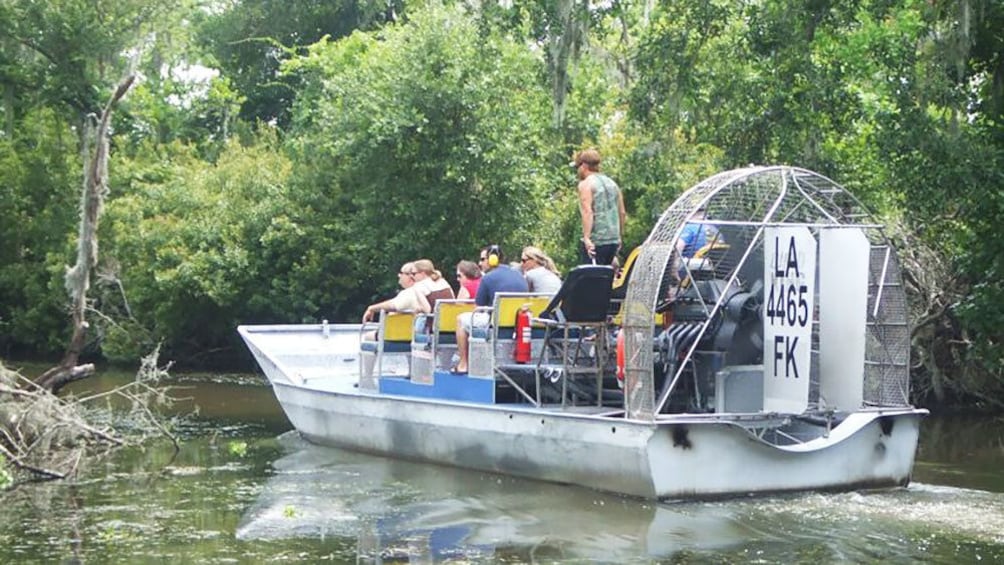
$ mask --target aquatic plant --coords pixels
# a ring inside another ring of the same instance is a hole
[[[0,453],[0,490],[4,489],[11,485],[13,481],[13,478],[7,468],[6,458]]]
[[[247,442],[243,441],[239,441],[235,440],[228,443],[228,451],[230,455],[242,458],[247,455],[248,446]]]

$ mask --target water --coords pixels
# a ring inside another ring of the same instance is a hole
[[[199,405],[199,417],[179,431],[185,441],[176,457],[167,441],[121,452],[90,465],[79,482],[31,484],[0,496],[0,563],[48,562],[74,560],[94,562],[382,562],[608,562],[612,563],[687,562],[882,562],[1004,563],[1004,422],[930,419],[924,424],[914,482],[909,488],[859,493],[794,495],[711,502],[656,503],[607,495],[583,489],[383,458],[306,444],[292,431],[266,386],[254,376],[189,376],[176,378],[183,394],[193,398],[183,410]],[[119,377],[107,375],[76,385],[77,389],[110,387]]]

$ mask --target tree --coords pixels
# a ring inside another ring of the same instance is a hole
[[[15,120],[33,106],[50,106],[67,115],[76,126],[81,126],[87,115],[101,113],[103,93],[127,70],[129,62],[123,55],[137,38],[154,28],[176,3],[163,0],[122,0],[114,2],[101,2],[99,7],[85,0],[55,0],[47,2],[35,2],[31,0],[11,0],[0,5],[0,73],[7,88],[5,111],[8,120]]]
[[[472,256],[484,242],[524,243],[543,204],[549,173],[539,167],[548,154],[547,93],[534,78],[541,76],[541,62],[524,46],[494,35],[484,36],[459,8],[434,8],[414,13],[407,23],[387,27],[378,34],[357,34],[337,42],[321,42],[287,68],[302,75],[305,86],[294,110],[294,132],[290,144],[297,162],[298,177],[293,196],[308,216],[299,223],[312,231],[311,239],[325,251],[318,271],[301,273],[334,297],[335,319],[356,315],[377,294],[389,292],[394,270],[405,260],[428,256],[441,266]]]
[[[288,124],[290,107],[300,86],[296,76],[280,73],[281,63],[322,38],[338,39],[358,30],[370,30],[392,21],[403,11],[403,0],[245,0],[229,4],[226,10],[206,16],[201,23],[199,35],[202,43],[213,56],[229,83],[245,97],[240,112],[241,118],[250,122],[273,123],[282,127]]]
[[[119,164],[115,181],[122,189],[109,207],[101,238],[109,245],[104,257],[120,267],[117,276],[128,293],[128,305],[117,291],[100,294],[100,306],[116,323],[102,323],[104,354],[113,360],[131,360],[163,340],[165,355],[195,363],[233,351],[238,339],[234,329],[239,323],[303,321],[320,309],[312,300],[326,292],[297,276],[303,262],[310,264],[325,251],[319,244],[308,241],[288,194],[292,163],[278,149],[277,135],[265,128],[245,146],[235,139],[226,143],[214,163],[202,160],[194,146],[177,142],[164,146],[147,144]]]
[[[34,382],[40,387],[56,393],[68,383],[90,375],[95,370],[92,364],[77,366],[79,357],[83,349],[89,325],[86,320],[88,301],[87,293],[91,283],[91,272],[96,267],[98,258],[98,243],[97,232],[101,213],[108,190],[108,183],[109,129],[113,108],[129,89],[135,77],[130,75],[120,83],[96,123],[88,131],[93,140],[93,153],[88,146],[81,202],[81,215],[77,249],[77,262],[66,274],[66,286],[71,298],[72,334],[69,345],[61,362],[38,377]]]
[[[484,33],[503,33],[516,41],[525,42],[540,48],[544,52],[552,104],[552,126],[559,130],[569,126],[566,103],[575,86],[574,82],[575,68],[583,55],[591,47],[602,53],[599,43],[590,44],[590,33],[597,29],[600,36],[604,30],[606,16],[613,13],[622,17],[626,9],[623,2],[596,3],[577,0],[538,0],[516,4],[500,2],[475,2],[479,19]],[[573,135],[565,137],[574,146],[578,141]]]
[[[64,312],[63,266],[73,252],[67,235],[74,231],[76,191],[88,116],[102,113],[102,101],[115,89],[115,82],[134,62],[128,55],[143,52],[131,49],[136,38],[148,39],[147,33],[159,26],[177,3],[160,0],[126,0],[118,2],[94,2],[79,0],[55,0],[51,2],[15,0],[0,3],[0,86],[3,90],[3,130],[0,134],[0,159],[9,166],[0,170],[4,214],[9,214],[0,225],[0,308],[1,346],[48,353],[66,343]]]

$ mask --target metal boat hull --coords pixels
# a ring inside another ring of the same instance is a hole
[[[394,457],[583,486],[616,493],[649,498],[702,498],[803,490],[845,490],[906,485],[910,480],[923,410],[904,408],[867,410],[851,414],[825,436],[803,443],[781,446],[766,443],[749,430],[757,415],[673,415],[649,422],[511,405],[488,405],[388,395],[356,388],[357,378],[344,368],[352,362],[343,353],[319,353],[306,335],[294,340],[301,353],[303,370],[290,368],[291,360],[266,352],[243,327],[243,336],[271,382],[281,406],[296,429],[311,442]],[[335,367],[326,373],[319,366]]]
[[[687,498],[803,490],[898,486],[908,484],[918,437],[920,414],[909,411],[868,413],[867,418],[844,424],[856,426],[841,438],[809,451],[791,451],[763,442],[739,425],[723,421],[673,420],[651,423],[607,420],[584,416],[534,411],[322,391],[280,382],[274,384],[276,394],[290,421],[302,435],[312,442],[396,457],[557,482],[576,484],[606,491],[651,498]]]

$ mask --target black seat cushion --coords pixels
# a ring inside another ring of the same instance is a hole
[[[540,318],[550,318],[565,322],[579,323],[602,322],[606,320],[611,297],[614,272],[610,266],[600,265],[582,265],[571,270],[558,292],[542,313]]]

